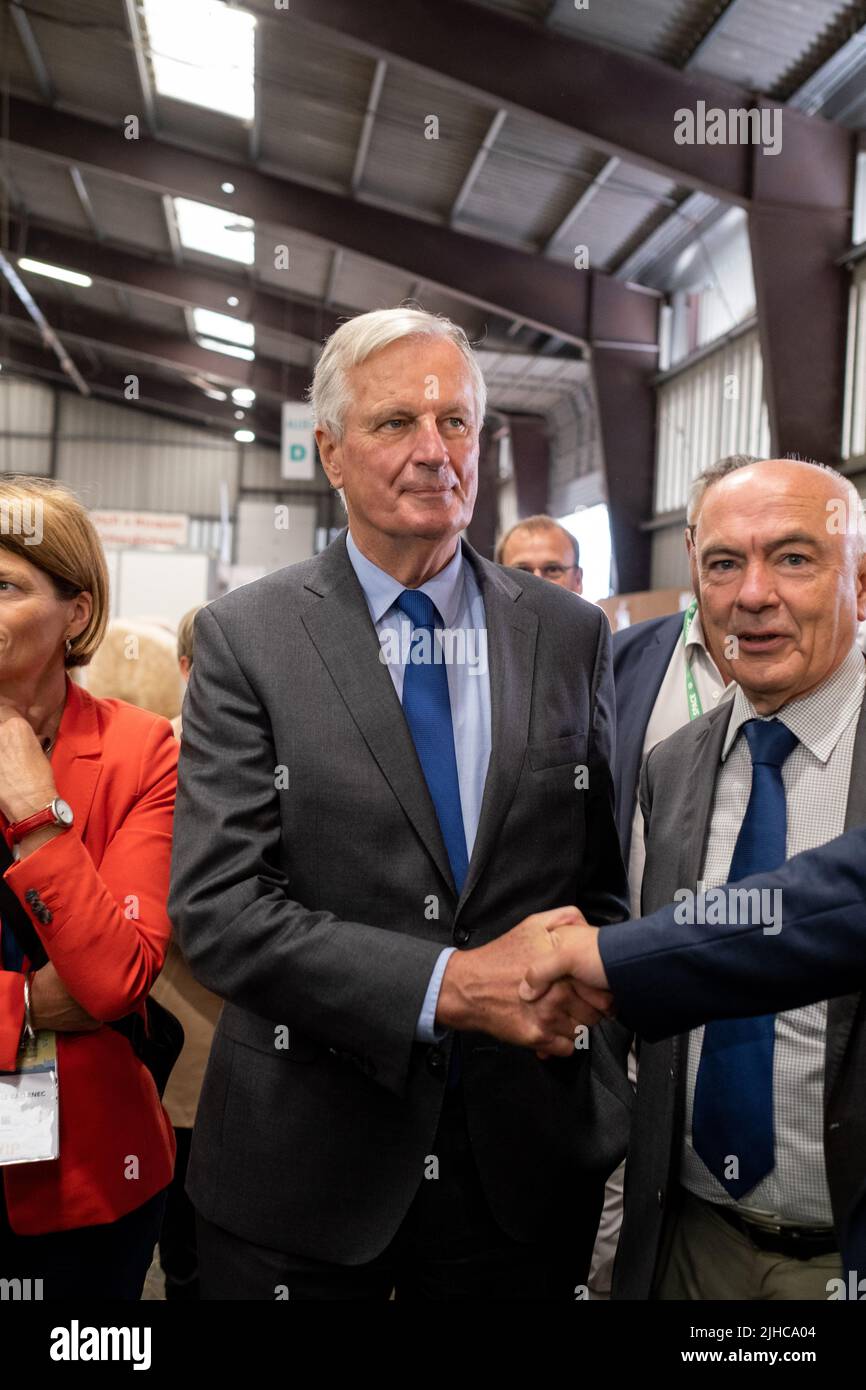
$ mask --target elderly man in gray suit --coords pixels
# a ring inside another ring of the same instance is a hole
[[[866,611],[866,573],[859,497],[848,479],[812,463],[778,460],[755,463],[710,483],[694,533],[703,613],[739,684],[732,701],[693,721],[651,751],[643,766],[640,794],[648,839],[641,906],[650,913],[676,899],[682,920],[700,924],[729,903],[711,892],[726,881],[775,870],[787,859],[866,822],[866,668],[855,636]],[[866,1077],[851,1039],[862,1034],[863,999],[856,994],[751,1020],[723,1019],[675,1039],[641,1046],[635,1121],[626,1165],[625,1214],[614,1280],[613,1297],[679,1299],[827,1299],[831,1281],[842,1274],[839,1233],[850,1204],[852,1160],[832,1134],[841,1099],[851,1117],[866,1110]],[[769,895],[759,905],[771,955],[773,934],[781,930],[781,905]],[[737,910],[755,912],[751,898]]]
[[[607,621],[599,609],[531,575],[508,574],[480,557],[460,535],[472,516],[486,390],[463,330],[418,310],[367,313],[339,327],[319,359],[312,390],[320,458],[347,507],[348,527],[322,554],[218,598],[195,621],[196,659],[184,708],[170,910],[184,952],[196,977],[226,1000],[203,1086],[187,1187],[198,1212],[202,1291],[205,1298],[403,1298],[580,1297],[606,1178],[624,1153],[631,1097],[616,1034],[585,1028],[599,1017],[563,983],[538,1006],[519,1000],[518,981],[577,907],[599,925],[624,917],[626,886],[612,812],[613,699]]]

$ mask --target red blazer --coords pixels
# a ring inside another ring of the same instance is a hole
[[[74,809],[74,825],[7,869],[4,878],[27,912],[53,964],[74,998],[96,1019],[114,1021],[135,1010],[144,1015],[144,1002],[163,963],[172,929],[166,912],[178,749],[169,721],[116,699],[96,699],[67,678],[67,698],[51,763],[59,793]],[[153,1079],[124,1036],[106,1025],[93,1033],[58,1033],[60,1155],[57,1160],[1,1167],[10,1225],[17,1235],[34,1235],[111,1222],[143,1204],[171,1181],[175,1147],[172,1125],[159,1100]],[[13,1070],[23,1023],[23,974],[0,970],[0,1070]],[[43,925],[25,898],[33,888],[53,918]]]

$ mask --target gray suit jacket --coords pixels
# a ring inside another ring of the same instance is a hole
[[[169,909],[183,951],[200,981],[226,1000],[207,1069],[193,1142],[187,1190],[204,1216],[245,1239],[285,1251],[346,1264],[368,1261],[389,1244],[419,1187],[437,1128],[451,1046],[416,1043],[416,1024],[434,964],[443,946],[477,947],[501,935],[531,912],[574,902],[596,923],[624,918],[627,889],[614,825],[612,782],[613,706],[609,627],[602,611],[551,584],[493,566],[462,544],[481,586],[487,616],[492,708],[492,751],[475,847],[458,902],[436,814],[342,534],[323,554],[227,594],[200,612],[195,624],[195,658],[184,711]],[[463,1035],[463,1082],[471,1140],[487,1199],[501,1226],[519,1241],[558,1232],[591,1244],[603,1180],[624,1154],[631,1097],[616,1033],[599,1032],[587,1052],[547,1062],[481,1034]],[[577,764],[588,766],[588,788],[575,788]]]
[[[648,1299],[656,1270],[665,1256],[682,1190],[678,1179],[684,1129],[687,1033],[655,1044],[641,1043],[637,1096],[626,1170],[624,1218],[614,1277],[613,1298]],[[640,797],[647,829],[647,857],[642,890],[642,910],[646,915],[671,902],[678,888],[695,888],[704,861],[722,747],[731,712],[730,702],[689,723],[651,751],[642,769]],[[850,1208],[862,1178],[862,1154],[866,1149],[866,1005],[860,993],[832,999],[828,1006],[824,1096],[827,1175],[837,1229]],[[845,823],[846,830],[866,823],[866,702],[857,726]],[[834,1142],[835,1120],[845,1114],[845,1145]]]

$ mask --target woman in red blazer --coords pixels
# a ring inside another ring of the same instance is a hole
[[[14,859],[3,875],[43,944],[49,962],[34,972],[6,921],[0,924],[0,1073],[14,1071],[25,1024],[56,1033],[59,1098],[59,1158],[0,1166],[0,1278],[42,1278],[42,1297],[139,1298],[154,1247],[174,1161],[174,1136],[151,1075],[123,1034],[107,1025],[136,1011],[144,1019],[146,998],[163,962],[171,932],[166,910],[178,748],[168,721],[117,700],[96,700],[69,679],[67,668],[88,663],[103,635],[108,614],[107,574],[100,542],[83,507],[67,490],[40,478],[7,478],[0,481],[0,515],[17,517],[19,528],[0,532],[0,830]]]

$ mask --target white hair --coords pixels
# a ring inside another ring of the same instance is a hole
[[[476,404],[479,429],[483,423],[486,406],[486,385],[476,356],[463,329],[444,316],[406,307],[362,313],[344,323],[328,339],[316,366],[312,384],[308,393],[317,426],[326,430],[336,440],[342,439],[346,414],[351,398],[347,375],[349,369],[362,363],[374,353],[403,338],[428,337],[449,340],[459,349],[469,370]]]

